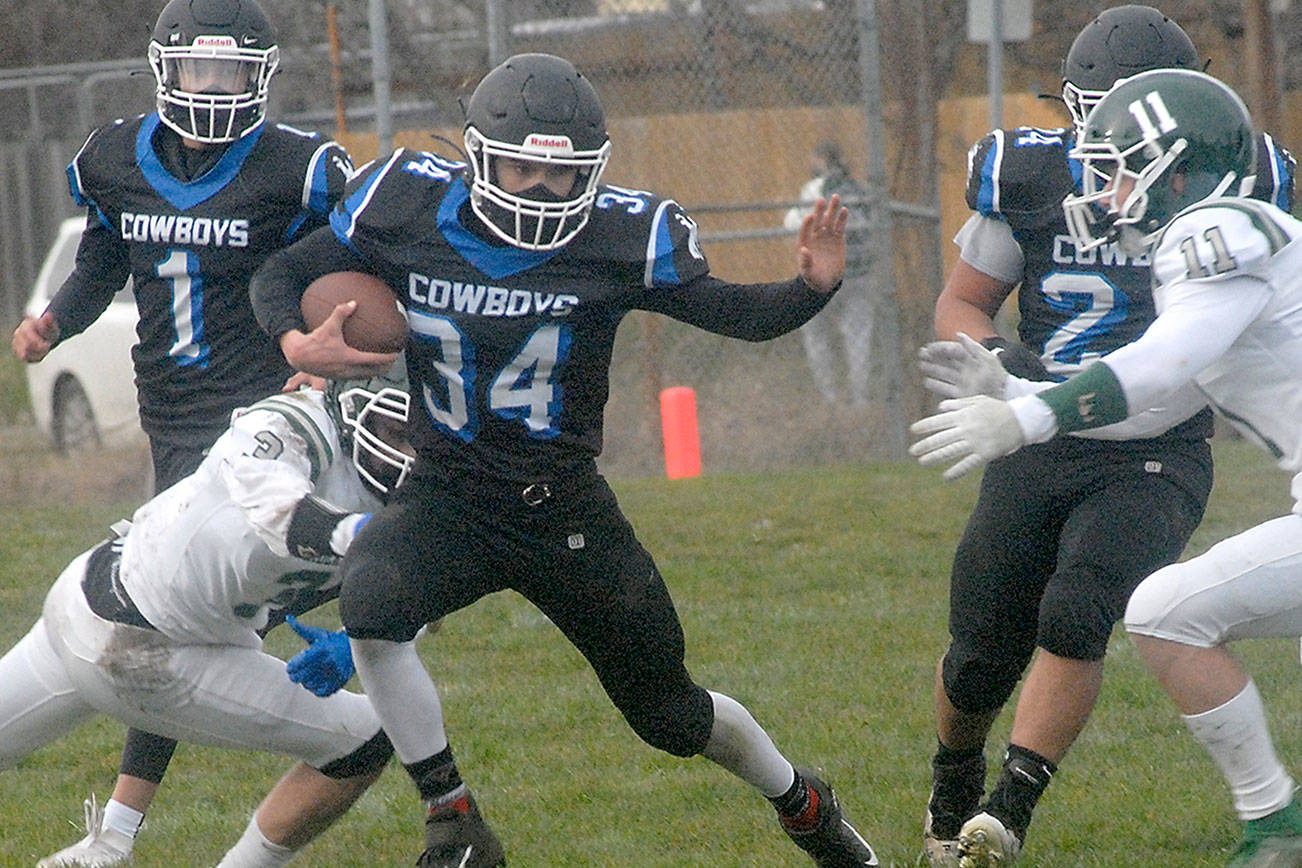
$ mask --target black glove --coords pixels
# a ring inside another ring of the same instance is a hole
[[[1021,343],[1011,343],[1002,337],[994,336],[981,340],[981,345],[995,353],[1006,371],[1011,375],[1028,381],[1046,381],[1054,379],[1044,366],[1040,356]]]

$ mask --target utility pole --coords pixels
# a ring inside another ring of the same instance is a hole
[[[391,80],[387,21],[386,0],[369,0],[368,22],[371,33],[373,94],[375,103],[375,128],[377,136],[377,155],[386,156],[393,148],[392,129]]]
[[[1279,77],[1277,39],[1271,0],[1242,0],[1244,27],[1244,53],[1248,84],[1246,96],[1256,127],[1278,133],[1281,122],[1280,105],[1282,98]]]

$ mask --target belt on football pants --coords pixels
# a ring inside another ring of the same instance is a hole
[[[108,540],[93,550],[89,558],[81,584],[83,593],[90,608],[97,616],[112,622],[152,630],[156,629],[140,612],[128,594],[120,579],[121,540]]]

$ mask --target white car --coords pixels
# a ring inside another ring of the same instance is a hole
[[[65,452],[102,446],[115,448],[145,442],[139,419],[130,350],[137,341],[135,330],[138,316],[130,279],[91,327],[56,346],[41,362],[25,366],[36,427],[50,437],[56,450]],[[78,243],[86,222],[84,216],[64,220],[41,268],[25,312],[38,317],[74,267]]]

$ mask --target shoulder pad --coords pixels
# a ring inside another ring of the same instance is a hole
[[[429,153],[402,148],[395,151],[385,159],[372,161],[349,180],[344,195],[330,218],[337,237],[349,244],[353,231],[359,223],[379,232],[390,232],[412,226],[413,221],[432,218],[437,210],[437,204],[452,182],[464,168],[464,164]]]
[[[967,203],[972,210],[985,216],[1036,214],[1050,208],[1059,209],[1063,197],[1075,188],[1067,157],[1069,130],[1065,128],[1018,127],[1011,129],[993,131],[973,145],[968,155]]]
[[[708,263],[700,245],[698,225],[675,201],[651,193],[606,184],[600,187],[589,224],[570,244],[575,254],[585,258],[619,262],[640,268],[642,284],[646,287],[680,285],[708,272]]]
[[[1242,274],[1267,274],[1272,257],[1299,235],[1299,227],[1276,207],[1252,199],[1242,198],[1221,198],[1196,204],[1182,211],[1160,235],[1153,256],[1154,285],[1162,285],[1179,280],[1213,279]]]
[[[339,453],[339,447],[332,423],[324,408],[322,393],[315,390],[300,390],[295,392],[272,395],[236,412],[232,419],[232,428],[240,428],[255,434],[270,424],[280,429],[286,428],[302,442],[311,470],[311,479],[316,482],[323,470],[334,462]]]
[[[105,182],[113,183],[135,162],[135,140],[144,114],[131,119],[119,119],[92,130],[67,167],[66,172],[72,199],[80,206],[84,206],[95,200]]]

